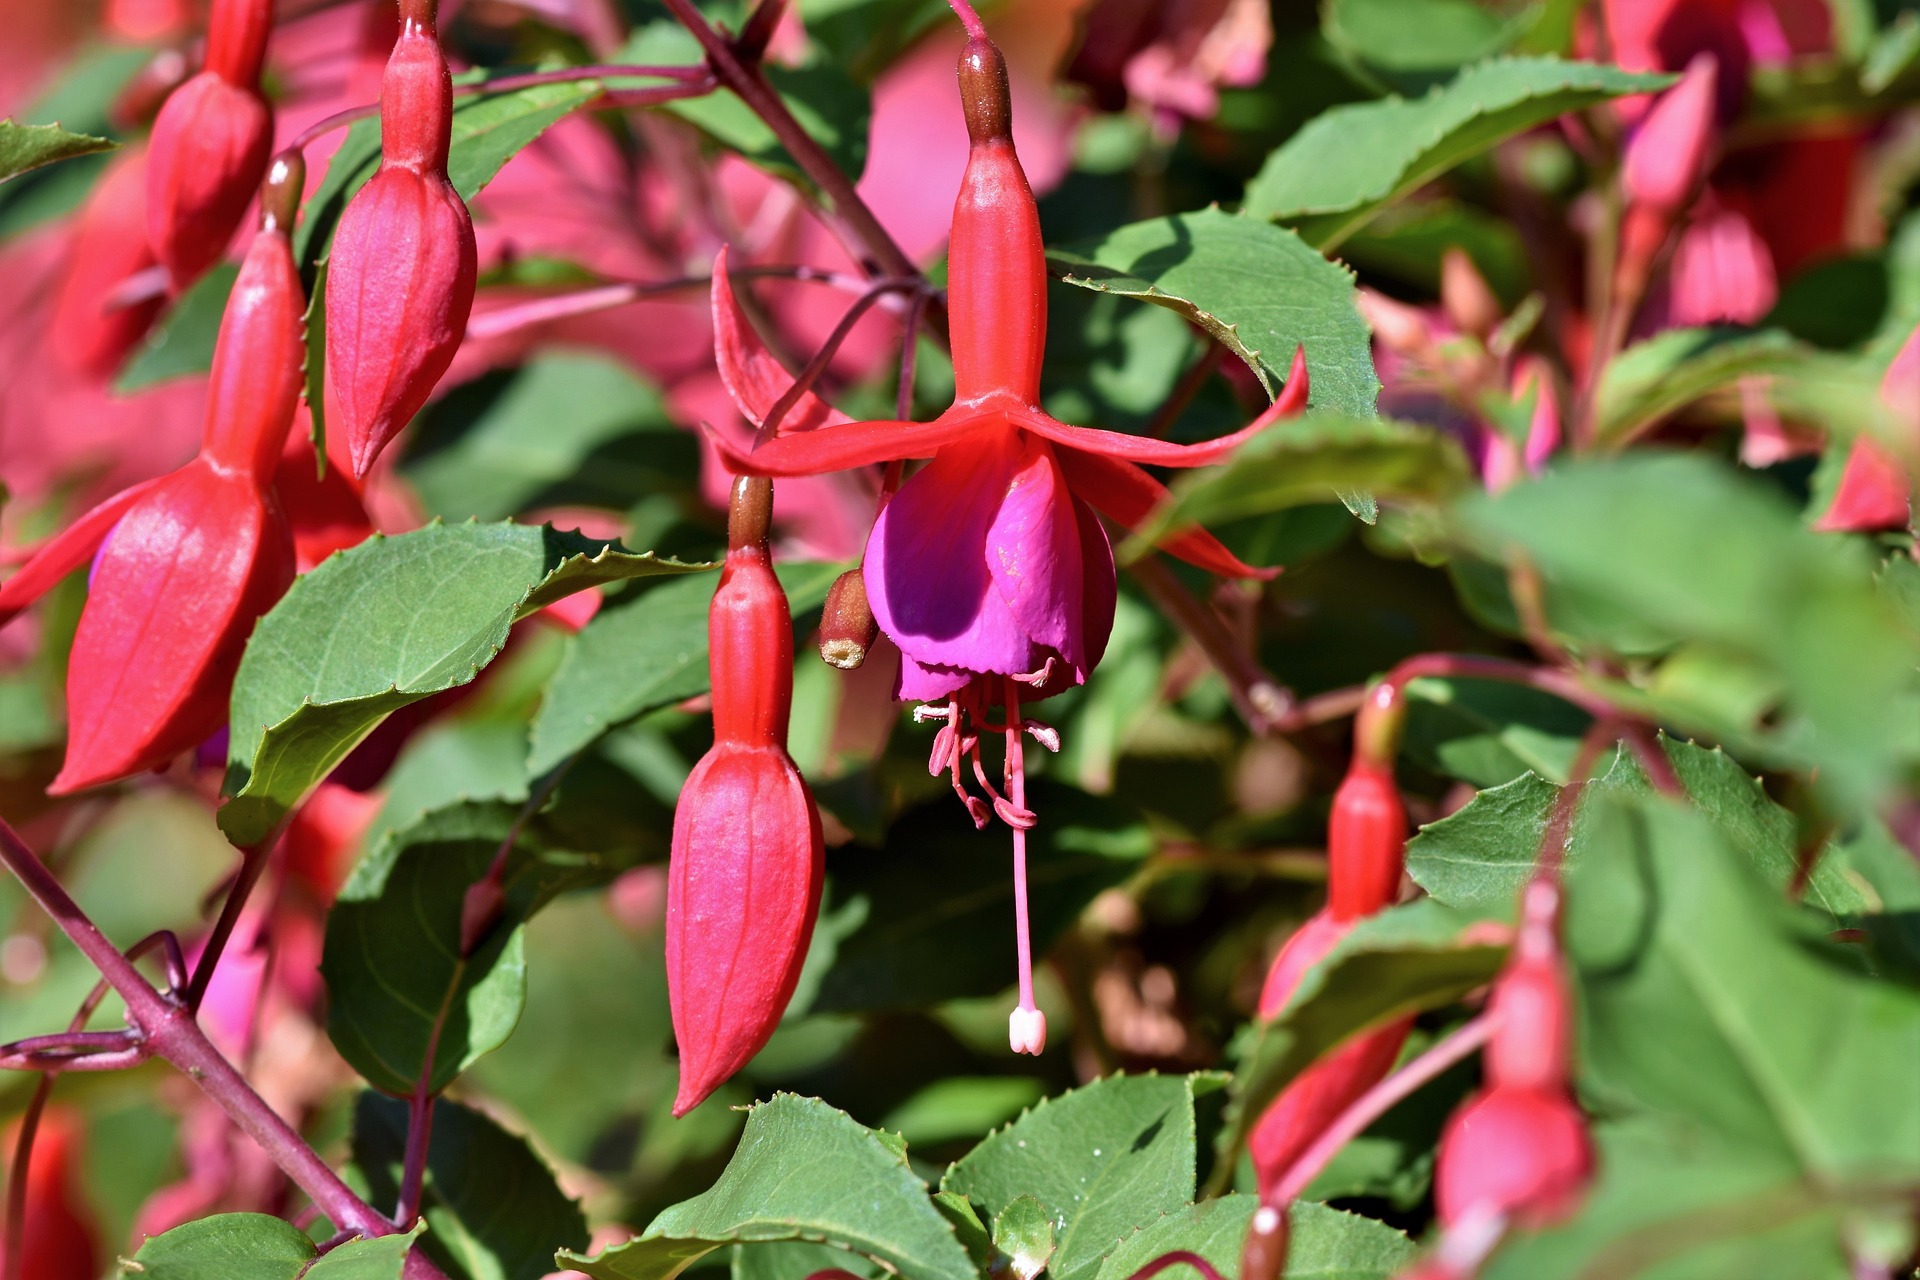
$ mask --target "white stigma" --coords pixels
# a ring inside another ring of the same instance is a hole
[[[1009,1015],[1009,1040],[1013,1052],[1038,1056],[1044,1051],[1046,1036],[1046,1019],[1043,1012],[1035,1008],[1017,1007]]]

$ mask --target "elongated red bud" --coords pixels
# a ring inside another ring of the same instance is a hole
[[[785,747],[792,688],[793,656],[790,610],[771,564],[767,538],[771,515],[771,482],[744,478],[735,483],[727,559],[710,612],[709,628],[715,744],[690,773],[676,809],[668,873],[666,951],[670,1004],[680,1058],[680,1080],[673,1111],[684,1115],[748,1062],[770,1039],[792,995],[812,934],[824,876],[822,827],[811,795]]]
[[[1488,1009],[1494,1025],[1485,1058],[1486,1078],[1494,1087],[1551,1090],[1564,1089],[1569,1081],[1573,1022],[1572,995],[1556,933],[1559,889],[1553,882],[1541,878],[1527,885],[1520,928],[1511,959],[1495,982]]]
[[[303,167],[296,159],[278,161],[263,193],[263,217],[232,290],[217,340],[210,380],[208,412],[202,453],[214,465],[242,471],[267,481],[279,463],[303,385],[305,299],[290,244],[291,208],[297,201]]]
[[[851,671],[861,667],[878,633],[877,625],[869,604],[862,570],[856,567],[837,578],[828,593],[821,624],[819,650],[823,661],[841,670]]]
[[[1688,64],[1681,81],[1659,97],[1626,147],[1622,177],[1629,202],[1665,214],[1670,220],[1684,210],[1705,173],[1715,133],[1715,100],[1718,64],[1711,52],[1697,54]]]
[[[1028,404],[1037,403],[1046,327],[1046,272],[1036,203],[1016,154],[1011,133],[1011,104],[1004,58],[990,41],[977,37],[966,42],[959,63],[961,95],[970,138],[969,156],[953,216],[949,257],[949,311],[958,403],[975,402],[998,393],[1009,394]]]
[[[1354,753],[1349,773],[1334,796],[1329,823],[1329,865],[1328,910],[1335,919],[1347,921],[1378,912],[1397,898],[1403,869],[1408,820],[1392,771],[1405,717],[1404,700],[1397,685],[1383,683],[1375,686],[1356,719]]]
[[[100,178],[78,218],[59,281],[51,324],[50,344],[55,359],[70,372],[95,377],[108,377],[147,331],[164,301],[164,292],[155,288],[129,304],[116,294],[157,262],[148,242],[144,212],[147,163],[147,150],[135,147],[115,159]]]
[[[1505,1216],[1530,1229],[1553,1224],[1571,1214],[1592,1175],[1593,1157],[1585,1116],[1565,1090],[1494,1087],[1475,1096],[1451,1118],[1441,1137],[1435,1172],[1435,1200],[1440,1220],[1450,1227],[1477,1216]]]
[[[272,0],[216,0],[210,22],[205,69],[174,91],[160,111],[151,134],[147,208],[148,235],[157,258],[167,268],[176,289],[184,288],[218,260],[231,240],[266,169],[272,140],[273,112],[257,87],[272,21]]]
[[[452,113],[450,73],[434,32],[432,4],[411,0],[402,5],[403,26],[382,80],[382,157],[380,169],[347,205],[335,234],[327,293],[326,376],[329,413],[349,441],[355,475],[364,475],[385,446],[423,406],[451,362],[464,334],[475,288],[476,252],[471,216],[446,176]]]

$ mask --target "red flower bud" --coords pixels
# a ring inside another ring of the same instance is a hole
[[[675,815],[668,874],[666,956],[671,1013],[680,1055],[680,1082],[672,1112],[684,1115],[748,1062],[769,1040],[792,994],[811,938],[824,875],[822,828],[811,794],[786,749],[793,666],[791,616],[766,546],[771,500],[770,481],[741,479],[735,486],[729,553],[709,616],[715,742],[683,787]]]
[[[132,305],[122,305],[114,294],[128,279],[156,265],[147,239],[144,216],[147,152],[133,147],[112,163],[99,180],[77,220],[67,260],[60,276],[49,338],[55,359],[70,372],[96,377],[108,377],[149,328],[164,300],[158,290]]]
[[[1451,1227],[1474,1215],[1495,1215],[1514,1218],[1520,1225],[1535,1229],[1564,1219],[1575,1207],[1592,1173],[1593,1157],[1584,1114],[1563,1089],[1531,1089],[1496,1086],[1474,1097],[1452,1117],[1443,1133],[1438,1152],[1435,1178],[1436,1208],[1443,1223]]]
[[[326,334],[328,411],[349,442],[355,474],[364,475],[384,447],[422,407],[451,362],[465,331],[476,284],[476,247],[470,214],[446,176],[452,113],[450,74],[432,26],[430,5],[414,0],[387,65],[382,92],[383,157],[379,170],[346,207],[336,231],[327,292]]]
[[[1499,1088],[1564,1089],[1568,1078],[1572,1039],[1571,995],[1558,963],[1551,959],[1521,956],[1511,963],[1495,984],[1488,1008],[1495,1026],[1485,1055],[1487,1079]]]
[[[967,43],[960,62],[961,97],[970,139],[969,155],[952,221],[949,260],[949,319],[958,404],[1010,393],[1024,404],[1037,404],[1046,327],[1046,270],[1036,204],[1014,150],[1007,71],[1001,52],[982,37]]]
[[[1390,769],[1356,758],[1333,800],[1329,824],[1329,864],[1328,909],[1335,919],[1351,920],[1377,912],[1398,898],[1409,822]]]
[[[115,496],[48,543],[0,591],[0,622],[9,617],[99,548],[69,662],[67,761],[49,791],[63,794],[153,768],[197,744],[225,723],[232,680],[255,620],[283,594],[293,574],[291,534],[269,485],[299,393],[303,304],[285,227],[272,221],[256,235],[235,284],[216,344],[202,453],[186,466],[161,479]]]
[[[1866,532],[1907,528],[1911,519],[1911,482],[1904,468],[1880,445],[1866,437],[1853,444],[1831,506],[1815,526],[1821,530]],[[1893,360],[1880,386],[1881,400],[1906,424],[1911,442],[1920,448],[1920,329],[1916,329]]]
[[[217,0],[210,23],[206,67],[170,95],[153,125],[147,183],[147,223],[149,240],[159,261],[166,266],[176,289],[184,288],[222,256],[266,171],[272,140],[272,112],[257,85],[272,21],[272,0]]]
[[[1669,222],[1686,207],[1706,170],[1709,151],[1715,135],[1715,95],[1718,65],[1712,53],[1698,53],[1688,64],[1680,82],[1657,99],[1626,148],[1622,176],[1628,202],[1665,215]]]

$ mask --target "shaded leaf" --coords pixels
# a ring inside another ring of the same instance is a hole
[[[1140,299],[1171,309],[1201,327],[1250,367],[1272,397],[1283,381],[1297,346],[1304,344],[1311,383],[1311,404],[1356,418],[1371,418],[1379,386],[1372,364],[1369,331],[1355,307],[1351,273],[1320,256],[1289,231],[1213,208],[1128,224],[1099,239],[1049,251],[1049,269],[1073,286]]]
[[[531,730],[529,770],[534,776],[546,772],[608,731],[649,712],[707,692],[710,685],[708,666],[708,610],[718,580],[706,578],[661,584],[622,596],[604,608],[569,642],[559,668],[550,679]],[[846,566],[827,562],[792,562],[776,566],[798,629],[824,601],[828,588]]]
[[[717,1183],[703,1194],[661,1212],[640,1237],[589,1258],[567,1250],[557,1255],[557,1263],[599,1280],[665,1280],[725,1243],[797,1240],[831,1243],[871,1258],[910,1280],[978,1280],[977,1272],[947,1219],[933,1206],[924,1183],[909,1169],[902,1144],[869,1130],[820,1100],[780,1094],[752,1108],[737,1150]]]
[[[893,822],[885,848],[850,846],[835,850],[823,915],[844,921],[810,1010],[817,1013],[916,1007],[958,998],[996,994],[1011,983],[1014,936],[1013,884],[1008,862],[981,849],[982,836],[949,793]],[[1029,918],[1035,954],[1043,954],[1097,894],[1131,876],[1154,847],[1154,839],[1137,812],[1046,779],[1029,782],[1028,804],[1041,818],[1028,837]]]
[[[526,1143],[477,1112],[442,1098],[434,1103],[422,1204],[427,1230],[420,1248],[456,1280],[539,1280],[550,1273],[556,1248],[586,1248],[588,1227],[578,1205],[560,1190],[551,1171]],[[408,1104],[363,1092],[354,1109],[353,1158],[377,1204],[397,1202],[406,1142]]]
[[[1525,10],[1511,17],[1466,0],[1331,0],[1322,9],[1322,32],[1335,48],[1400,89],[1418,91],[1450,77],[1462,67],[1506,51],[1531,24],[1536,14]]]
[[[1247,188],[1244,209],[1249,216],[1302,222],[1308,240],[1332,248],[1390,203],[1499,142],[1559,116],[1619,96],[1656,90],[1671,82],[1670,76],[1632,74],[1615,67],[1547,58],[1514,58],[1490,61],[1468,68],[1452,81],[1415,100],[1390,97],[1380,101],[1336,107],[1321,114],[1274,152]]]
[[[1004,1271],[1018,1280],[1033,1280],[1047,1265],[1055,1250],[1054,1224],[1047,1209],[1031,1195],[1020,1195],[993,1217],[992,1242],[1005,1259]]]
[[[1472,470],[1457,443],[1431,428],[1385,420],[1318,413],[1279,422],[1240,448],[1229,463],[1184,474],[1171,485],[1172,497],[1116,550],[1121,559],[1136,558],[1177,526],[1214,523],[1327,501],[1336,493],[1363,489],[1379,497],[1432,501],[1449,495],[1472,483]]]
[[[471,802],[435,812],[389,835],[355,867],[328,916],[322,970],[328,986],[328,1033],[336,1048],[374,1087],[396,1095],[409,1095],[423,1074],[437,1093],[476,1059],[504,1042],[518,1021],[525,996],[524,942],[520,926],[558,892],[605,876],[605,869],[592,857],[555,848],[547,831],[536,821],[520,826],[522,806]],[[460,955],[462,906],[468,888],[481,878],[508,839],[514,840],[504,873],[502,917],[469,957]]]
[[[256,626],[234,685],[227,791],[234,797],[219,813],[222,829],[239,845],[261,840],[387,714],[420,698],[468,682],[502,649],[513,621],[575,591],[621,579],[702,571],[709,566],[665,560],[541,525],[434,525],[394,537],[375,536],[305,574]]]

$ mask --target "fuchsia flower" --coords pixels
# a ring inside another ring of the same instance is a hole
[[[1036,819],[1024,805],[1023,732],[1056,747],[1053,731],[1022,718],[1020,706],[1082,683],[1102,656],[1112,624],[1116,585],[1111,550],[1096,511],[1127,525],[1139,524],[1167,495],[1139,464],[1187,467],[1217,462],[1274,421],[1304,408],[1308,388],[1304,352],[1297,352],[1282,396],[1245,429],[1204,444],[1184,445],[1060,423],[1039,408],[1039,379],[1045,340],[1046,272],[1036,206],[1013,145],[1005,61],[983,32],[975,32],[961,55],[959,75],[970,144],[950,239],[948,307],[956,383],[956,403],[932,422],[844,421],[812,394],[800,396],[773,436],[746,450],[709,431],[732,470],[749,475],[800,476],[915,458],[932,459],[886,503],[868,539],[863,575],[874,618],[903,653],[896,697],[936,703],[915,713],[945,720],[929,761],[933,773],[948,772],[978,826],[996,812],[1015,832],[1020,999],[1009,1034],[1016,1051],[1037,1053],[1044,1044],[1044,1019],[1033,1003],[1025,909],[1024,834]],[[716,263],[714,295],[721,369],[747,417],[767,429],[767,357],[734,304],[723,257]],[[1228,577],[1272,576],[1242,563],[1203,529],[1175,532],[1165,549],[1189,562]],[[1005,795],[992,785],[977,755],[981,730],[1006,735]],[[960,770],[968,757],[992,807],[966,792]]]
[[[156,767],[203,740],[226,722],[229,689],[253,623],[285,590],[294,572],[292,535],[271,483],[301,388],[303,297],[287,234],[302,177],[298,163],[277,165],[269,177],[262,221],[237,278],[216,343],[201,453],[168,476],[129,488],[95,508],[42,547],[0,590],[0,622],[6,621],[91,557],[90,593],[72,646],[67,687],[69,738],[65,765],[49,790],[61,795]]]

